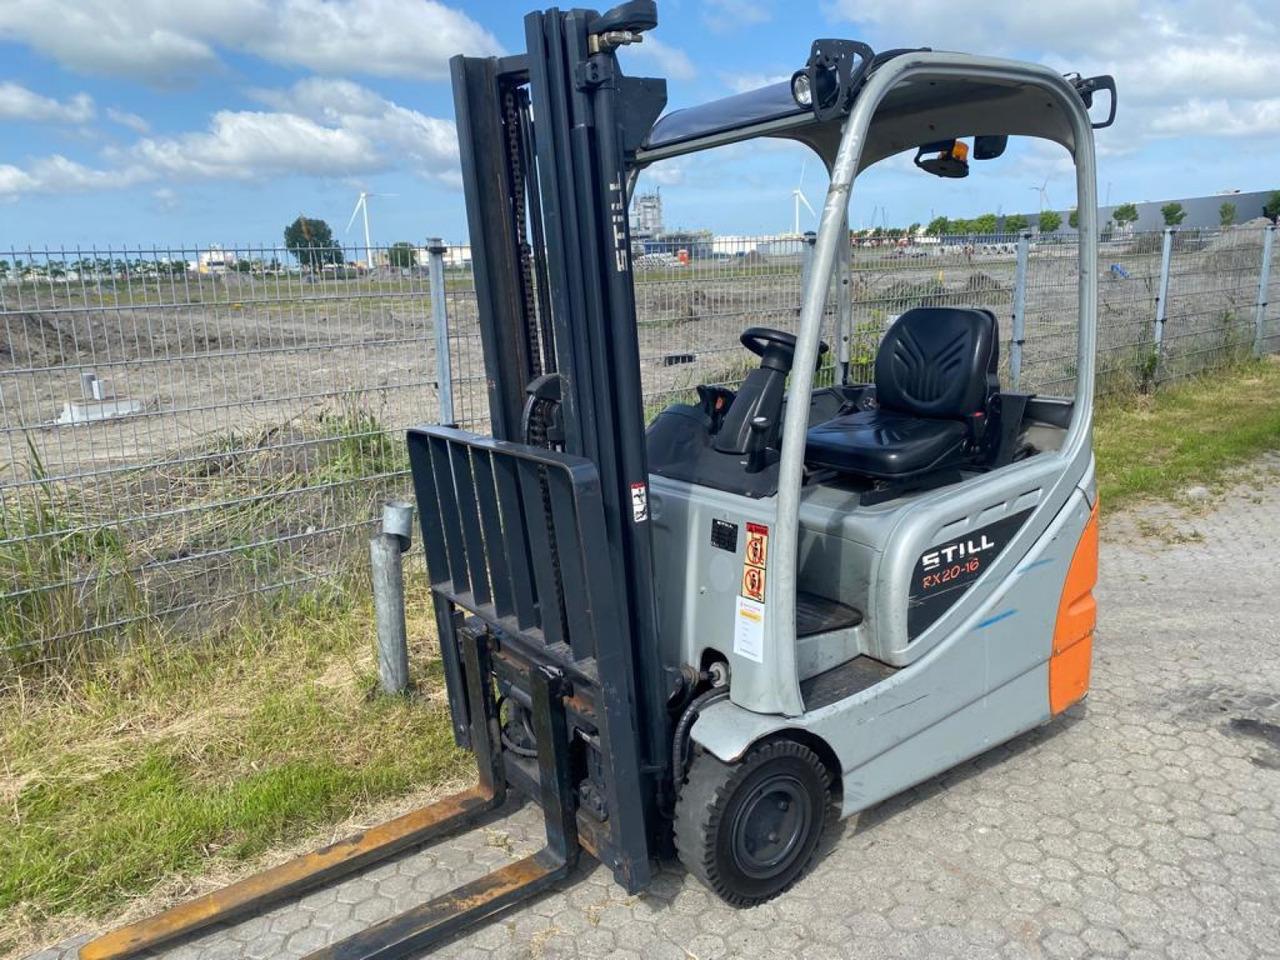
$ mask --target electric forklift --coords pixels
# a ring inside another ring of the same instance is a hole
[[[655,860],[673,855],[729,904],[750,906],[786,891],[812,861],[829,807],[847,817],[1056,716],[1088,692],[1097,562],[1097,499],[1090,437],[1095,355],[1097,232],[1093,129],[1114,121],[1116,91],[1111,77],[1063,76],[1041,65],[924,49],[877,52],[857,41],[819,39],[790,81],[663,116],[665,81],[624,75],[616,54],[658,25],[654,2],[634,0],[606,12],[552,9],[525,17],[526,53],[502,57],[454,57],[451,68],[492,430],[488,437],[447,424],[412,428],[407,438],[455,739],[478,758],[476,787],[85,945],[83,960],[123,957],[248,913],[479,821],[513,797],[541,806],[547,843],[541,851],[312,954],[314,958],[393,958],[419,952],[567,877],[583,851],[606,866],[629,894],[645,889]],[[1004,152],[1009,136],[1044,138],[1067,149],[1075,162],[1079,215],[1078,364],[1073,398],[1004,391],[999,380],[1000,319],[987,309],[920,306],[898,316],[880,343],[872,383],[851,382],[849,296],[839,293],[834,386],[814,389],[826,298],[849,272],[848,202],[858,172],[908,150],[923,173],[955,179]],[[645,424],[627,206],[638,172],[662,160],[762,137],[789,139],[811,148],[831,175],[796,329],[749,328],[740,341],[760,361],[736,391],[710,383]],[[1110,100],[1099,121],[1089,115],[1099,93]]]

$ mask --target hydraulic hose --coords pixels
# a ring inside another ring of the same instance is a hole
[[[725,683],[720,686],[714,687],[694,698],[681,714],[674,731],[672,749],[672,781],[677,794],[684,779],[688,760],[688,746],[692,727],[700,713],[705,707],[729,696],[729,684]]]

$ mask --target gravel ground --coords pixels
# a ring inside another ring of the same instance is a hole
[[[1274,544],[1280,541],[1280,456],[1271,456],[1223,495],[1193,490],[1187,505],[1142,507],[1105,522],[1093,694],[1062,718],[829,830],[819,864],[794,890],[776,901],[747,911],[729,910],[676,867],[663,868],[650,892],[630,898],[588,859],[572,883],[437,951],[442,957],[773,958],[1018,958],[1022,957],[1237,958],[1280,957],[1280,602],[1274,584]],[[538,811],[524,808],[485,831],[412,855],[254,919],[176,946],[160,955],[175,960],[297,957],[538,847]],[[73,957],[78,939],[34,955],[41,960]]]

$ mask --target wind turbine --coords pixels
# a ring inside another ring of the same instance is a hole
[[[1044,212],[1048,207],[1050,202],[1047,192],[1047,188],[1048,178],[1046,177],[1042,184],[1038,186],[1033,184],[1030,188],[1038,193],[1039,205],[1040,212]]]
[[[361,191],[354,207],[345,232],[349,232],[358,214],[362,214],[366,257],[369,265],[371,270],[373,266],[373,253],[371,239],[368,205],[368,200],[373,197],[394,197],[394,194],[377,194]]]
[[[802,165],[797,185],[792,192],[794,207],[794,235],[801,236],[800,223],[800,209],[802,204],[813,216],[817,216],[816,212],[802,192],[803,179],[807,163],[807,157]]]

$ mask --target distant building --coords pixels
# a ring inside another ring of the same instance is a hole
[[[664,232],[663,222],[662,201],[658,189],[652,192],[638,195],[633,199],[630,212],[630,231],[633,238],[640,239],[654,238]]]
[[[448,245],[443,256],[443,262],[446,267],[457,268],[470,266],[472,259],[471,248],[469,244]]]
[[[770,243],[775,238],[750,235],[718,235],[714,236],[711,242],[711,253],[716,256],[739,256],[758,251],[761,246]]]
[[[224,274],[234,269],[236,262],[234,254],[225,251],[217,245],[212,245],[199,253],[196,263],[196,272],[203,274]]]
[[[1216,228],[1220,226],[1220,207],[1224,202],[1233,204],[1236,209],[1234,224],[1241,224],[1263,216],[1263,209],[1273,190],[1248,192],[1228,192],[1206,196],[1135,202],[1139,218],[1130,228],[1136,232],[1163,230],[1165,226],[1161,208],[1171,202],[1180,203],[1187,216],[1180,225],[1180,229]],[[1123,202],[1099,208],[1099,225],[1105,226],[1118,206]],[[1069,211],[1062,211],[1063,221],[1060,232],[1066,234],[1076,233],[1069,225]],[[1038,214],[1026,214],[1028,221],[1034,230],[1038,218]]]

